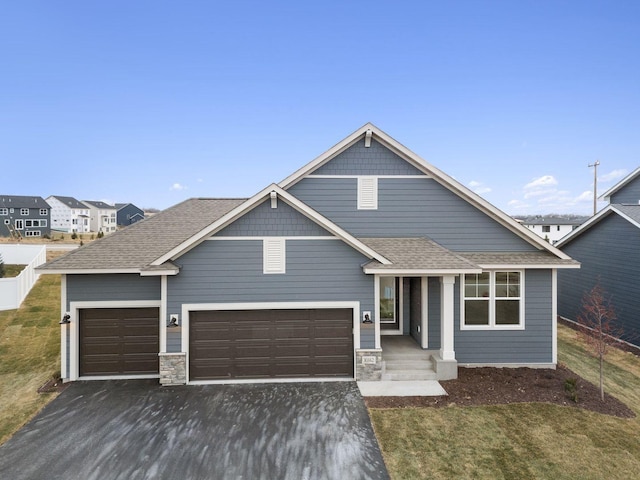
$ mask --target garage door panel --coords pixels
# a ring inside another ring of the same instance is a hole
[[[80,311],[79,325],[80,333],[80,344],[79,359],[81,376],[134,375],[159,374],[159,308],[128,308],[126,309],[84,309]]]
[[[353,377],[353,338],[352,331],[353,309],[275,309],[271,310],[228,311],[204,311],[190,312],[189,379],[202,380],[226,378],[278,378],[326,376]],[[216,339],[225,341],[225,348],[214,347]],[[210,343],[205,349],[202,344],[204,337]]]

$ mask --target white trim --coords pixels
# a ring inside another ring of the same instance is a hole
[[[111,376],[113,375],[97,376],[84,376],[76,379],[80,381],[111,380],[131,380],[152,379],[156,379],[160,378],[160,374],[152,374],[148,375],[146,374],[144,375],[119,375]]]
[[[307,175],[307,178],[330,179],[356,179],[364,177],[373,177],[379,179],[427,179],[432,177],[427,174],[403,175],[337,175],[315,174],[311,174]]]
[[[640,172],[640,166],[632,172],[601,195],[597,198],[602,199],[609,201],[610,196],[615,193],[634,179]]]
[[[455,322],[454,293],[456,276],[450,275],[440,277],[441,299],[441,346],[439,351],[440,357],[443,361],[455,360],[455,332],[454,334]]]
[[[167,297],[167,290],[168,280],[166,275],[162,275],[160,280],[160,284],[161,296],[159,312],[159,333],[160,353],[166,353],[167,349]]]
[[[79,311],[83,309],[96,308],[152,308],[154,307],[161,308],[161,301],[82,301],[70,302],[69,306],[70,322],[70,376],[69,380],[80,380],[99,379],[103,380],[108,379],[127,379],[132,376],[99,376],[95,377],[91,376],[84,377],[80,377],[79,372]],[[140,376],[134,376],[131,378],[146,378],[141,374]],[[149,378],[159,378],[159,375],[148,377]]]
[[[482,269],[487,270],[506,270],[535,269],[580,269],[580,263],[576,263],[574,264],[478,264]]]
[[[149,276],[176,275],[179,273],[179,269],[160,269],[146,270],[139,268],[126,268],[92,269],[79,269],[81,268],[69,269],[41,268],[36,268],[35,271],[39,274],[69,274],[73,275],[108,274],[137,274],[141,276]]]
[[[249,379],[236,379],[206,380],[192,381],[187,384],[192,385],[210,385],[233,384],[258,384],[281,383],[308,383],[331,382],[350,382],[354,381],[354,378],[342,377],[302,377],[299,378],[291,377],[289,378]]]
[[[371,176],[363,176],[357,178],[357,210],[378,210],[378,178]]]
[[[551,284],[552,288],[552,362],[557,365],[557,315],[558,317],[557,308],[557,302],[558,298],[557,291],[557,270],[553,268],[552,273],[552,280]]]
[[[592,226],[600,221],[600,219],[614,212],[613,206],[608,205],[577,228],[565,236],[556,243],[556,246],[560,248],[566,244],[570,241],[575,237],[579,235],[584,231],[588,230]],[[621,213],[616,211],[615,211],[617,213]]]
[[[214,237],[207,238],[206,241],[230,241],[228,240],[237,241],[261,241],[267,238],[275,238],[271,236],[212,236]],[[343,240],[338,237],[330,235],[325,236],[279,236],[278,238],[286,239],[287,241],[294,240]]]
[[[360,347],[360,301],[319,301],[299,302],[259,302],[237,303],[183,303],[181,311],[182,319],[182,329],[181,350],[186,353],[185,368],[186,384],[201,384],[219,382],[221,381],[191,382],[189,379],[189,363],[190,355],[189,346],[190,324],[189,312],[194,311],[227,310],[266,310],[289,309],[338,309],[343,308],[348,309],[352,309],[353,315],[352,325],[353,329],[353,346],[354,350],[353,361],[353,373],[354,377],[346,380],[352,380],[355,378],[357,361],[355,353]],[[252,380],[244,383],[261,383],[256,381]],[[233,383],[242,383],[235,379]],[[265,383],[272,382],[269,378]],[[303,380],[309,380],[307,377]],[[230,383],[224,380],[222,382]]]
[[[398,303],[398,317],[397,321],[398,325],[398,329],[380,329],[380,335],[389,336],[398,335],[403,335],[404,329],[404,276],[388,275],[379,275],[387,277],[394,278],[394,286],[395,284],[395,280],[398,279],[398,291],[395,293],[397,297],[396,300]],[[379,276],[378,281],[379,283]],[[379,302],[378,305],[379,308]]]
[[[557,365],[552,363],[458,363],[458,367],[471,368],[493,367],[494,368],[524,368],[547,369],[556,369]]]
[[[449,270],[445,269],[405,269],[383,268],[378,267],[372,268],[367,268],[366,265],[362,268],[365,274],[374,274],[384,276],[425,276],[423,275],[431,276],[454,275],[469,273],[471,274],[476,273],[481,273],[483,269],[479,268],[453,269]],[[550,268],[548,265],[546,268]]]
[[[379,254],[349,233],[284,190],[276,184],[272,184],[264,189],[205,228],[151,263],[151,265],[161,265],[167,261],[180,256],[198,245],[209,237],[230,224],[252,209],[264,202],[271,192],[276,192],[281,200],[316,223],[329,232],[339,237],[350,246],[369,258],[375,259],[384,264],[392,263],[383,256]]]
[[[497,269],[488,271],[490,277],[489,278],[490,295],[486,301],[489,302],[489,325],[465,325],[465,278],[461,275],[460,288],[460,330],[469,331],[525,330],[525,301],[526,297],[525,282],[525,271],[516,269],[508,270]],[[520,323],[516,325],[499,325],[495,324],[495,305],[496,301],[495,288],[495,274],[508,272],[516,272],[520,274],[520,295],[518,299],[520,302]]]
[[[70,328],[70,324],[60,324],[61,341],[60,345],[61,361],[61,376],[63,379],[67,379],[67,351],[68,347],[67,340],[67,329]],[[67,276],[64,274],[61,275],[61,299],[60,318],[62,318],[67,312]]]
[[[379,275],[374,275],[374,316],[375,314],[374,323],[375,349],[381,349],[381,339],[380,316],[380,296],[379,292],[380,288],[380,279]]]
[[[421,281],[421,339],[421,346],[423,349],[427,349],[429,344],[428,331],[428,324],[429,320],[428,315],[428,278],[430,278],[426,276],[421,277]]]

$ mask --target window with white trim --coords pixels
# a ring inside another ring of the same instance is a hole
[[[286,273],[286,257],[285,238],[265,238],[263,241],[263,274],[282,274]]]
[[[29,208],[21,208],[20,210],[20,214],[23,215],[29,215]]]
[[[9,225],[10,224],[10,220],[9,219],[5,219],[4,222],[5,225]]]
[[[465,274],[464,279],[461,307],[461,329],[484,329],[488,328],[501,329],[518,329],[524,327],[524,273],[520,271],[491,271],[478,274]]]
[[[15,229],[20,230],[21,230],[24,228],[24,224],[22,219],[16,219],[14,225]]]
[[[25,233],[25,237],[39,237],[41,236],[41,232],[38,230],[34,231],[26,231]]]
[[[358,177],[357,207],[357,209],[362,210],[368,209],[371,210],[376,210],[378,207],[378,177]]]
[[[8,209],[6,208],[0,208],[0,215],[8,215]]]
[[[45,208],[41,208],[39,213],[41,214],[39,215],[43,215],[46,216],[48,212],[49,211]]]

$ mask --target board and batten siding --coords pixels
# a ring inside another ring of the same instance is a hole
[[[311,175],[425,175],[421,171],[376,141],[372,139],[370,147],[365,147],[365,140],[361,139],[352,146],[332,159],[327,163],[313,171]]]
[[[374,278],[364,274],[360,266],[369,259],[339,240],[297,240],[287,239],[286,244],[286,274],[263,274],[262,240],[207,240],[178,259],[181,268],[180,275],[168,278],[168,314],[181,313],[182,303],[222,303],[360,301],[360,311],[374,311]],[[361,338],[361,348],[374,348],[373,339],[369,334]],[[178,351],[180,338],[168,339],[168,351]]]
[[[610,196],[610,204],[629,204],[636,205],[640,204],[640,176],[638,176],[625,185],[617,192]]]
[[[558,270],[558,312],[560,316],[576,321],[582,308],[583,296],[599,282],[611,300],[616,313],[617,323],[625,330],[621,338],[640,346],[640,320],[638,316],[640,309],[640,298],[638,286],[638,275],[640,271],[640,229],[614,213],[612,213],[562,247],[562,251],[581,263],[580,270]]]
[[[160,277],[142,277],[137,274],[96,274],[78,275],[68,274],[67,279],[67,311],[70,307],[70,302],[109,301],[161,300]]]
[[[357,237],[428,237],[449,249],[456,251],[534,251],[535,247],[516,235],[464,200],[443,187],[431,178],[379,178],[378,183],[378,208],[374,210],[357,210],[357,178],[320,178],[306,177],[289,189],[292,194]]]
[[[280,199],[277,200],[277,208],[271,208],[271,203],[269,198],[216,234],[216,236],[330,236],[329,232],[308,218]]]
[[[456,278],[455,293],[455,323],[454,346],[456,358],[460,364],[524,364],[528,363],[551,364],[553,360],[552,345],[553,332],[552,303],[552,270],[526,270],[525,275],[525,330],[460,330],[460,278]]]

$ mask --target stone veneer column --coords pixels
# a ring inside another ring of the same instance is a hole
[[[358,349],[356,352],[356,372],[355,377],[357,381],[377,381],[381,380],[382,370],[382,349]]]
[[[182,385],[186,384],[186,353],[159,353],[159,362],[160,384],[164,386],[177,385]]]

